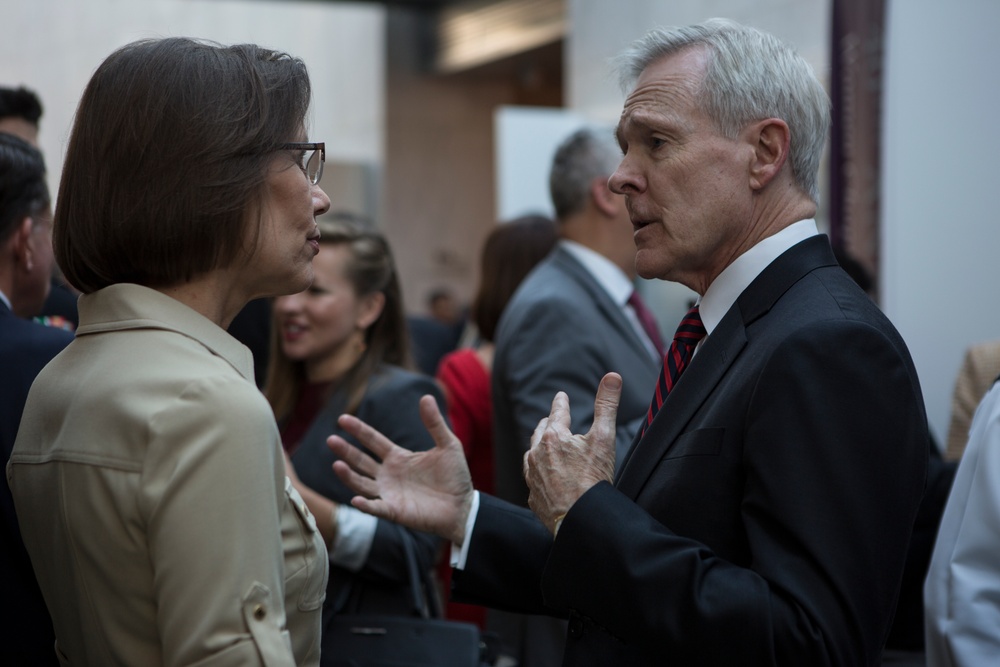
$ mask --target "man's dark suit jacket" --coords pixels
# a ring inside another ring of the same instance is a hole
[[[635,443],[613,485],[603,482],[588,490],[569,511],[555,540],[529,512],[483,496],[465,568],[455,578],[455,596],[526,611],[570,614],[564,665],[794,665],[877,665],[897,596],[911,530],[923,488],[927,463],[927,426],[918,378],[904,343],[888,320],[837,264],[825,237],[812,237],[783,253],[746,289],[703,344],[642,439]]]
[[[21,538],[10,490],[4,473],[0,501],[3,525],[0,534],[0,588],[3,592],[3,619],[0,623],[0,665],[57,665],[52,625]],[[4,303],[0,300],[0,454],[5,469],[14,444],[28,391],[38,372],[73,339],[73,335],[63,330],[44,326],[15,316]]]

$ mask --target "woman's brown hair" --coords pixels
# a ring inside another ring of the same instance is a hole
[[[554,247],[558,239],[555,223],[548,218],[538,215],[527,215],[496,226],[487,238],[482,250],[480,284],[470,309],[470,315],[477,328],[481,339],[492,342],[503,310],[522,280]]]
[[[296,140],[302,131],[311,93],[307,70],[301,59],[250,44],[227,46],[184,38],[136,41],[113,52],[98,68],[86,88],[77,111],[60,184],[54,221],[54,247],[57,260],[70,283],[86,294],[115,283],[131,282],[153,287],[175,286],[252,254],[258,229],[253,227],[270,161],[283,143]]]

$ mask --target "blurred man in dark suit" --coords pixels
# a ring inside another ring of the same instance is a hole
[[[40,311],[48,293],[53,265],[51,205],[45,179],[44,161],[38,150],[16,136],[0,132],[0,374],[0,450],[4,467],[10,456],[29,389],[40,369],[72,340],[72,333],[29,321]],[[52,626],[29,560],[22,543],[10,492],[5,474],[0,496],[2,519],[0,550],[0,589],[4,591],[4,618],[0,625],[0,665],[57,665]]]
[[[0,131],[15,135],[23,139],[34,147],[38,148],[38,136],[43,108],[39,97],[31,90],[22,86],[17,88],[0,87]],[[43,323],[73,331],[78,324],[77,293],[67,285],[57,266],[53,263],[53,274],[50,280],[50,289],[43,307],[34,315]]]

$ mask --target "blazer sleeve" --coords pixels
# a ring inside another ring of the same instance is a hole
[[[521,613],[563,616],[567,612],[546,606],[542,596],[541,575],[552,544],[552,535],[530,510],[481,493],[479,510],[470,543],[466,568],[453,570],[452,600],[486,605],[492,608]]]
[[[280,508],[284,499],[284,475],[278,455],[278,437],[273,418],[257,389],[241,379],[213,377],[191,383],[184,392],[153,415],[149,423],[150,441],[138,503],[147,524],[145,533],[153,566],[159,630],[166,665],[294,665],[284,608],[284,565],[282,549]]]
[[[550,551],[542,578],[543,599],[554,607],[572,610],[650,654],[674,656],[683,665],[876,665],[895,601],[911,528],[926,474],[926,425],[919,388],[903,351],[882,332],[864,323],[838,321],[808,326],[788,336],[756,370],[745,404],[734,403],[728,413],[745,411],[719,432],[725,446],[739,448],[742,486],[734,514],[738,522],[724,532],[744,536],[746,553],[738,563],[722,558],[704,543],[677,533],[606,482],[594,486],[571,508]],[[683,511],[706,522],[716,521],[713,489],[705,486],[698,497],[674,499],[691,505],[655,511]],[[686,461],[667,457],[655,472]],[[646,484],[656,485],[656,473]],[[713,459],[695,465],[714,465]]]

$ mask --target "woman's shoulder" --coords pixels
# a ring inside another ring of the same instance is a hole
[[[364,401],[378,403],[403,396],[431,394],[441,401],[442,395],[440,387],[434,379],[420,372],[389,364],[381,364],[372,375]]]

